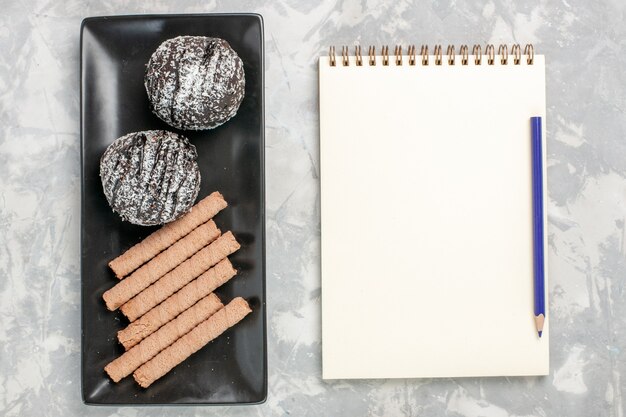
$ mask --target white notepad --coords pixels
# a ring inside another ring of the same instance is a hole
[[[536,55],[531,66],[524,55],[517,66],[510,55],[505,66],[497,54],[491,66],[484,55],[479,66],[471,54],[465,66],[457,55],[452,66],[444,53],[439,66],[432,55],[425,66],[419,53],[414,66],[407,55],[398,67],[392,54],[386,67],[379,55],[373,67],[365,55],[361,67],[351,55],[346,67],[339,55],[332,67],[327,56],[319,59],[321,177],[322,297],[323,378],[392,378],[540,375],[549,374],[549,313],[541,340],[536,335],[533,311],[533,266],[530,116],[543,116],[545,125],[545,57]]]

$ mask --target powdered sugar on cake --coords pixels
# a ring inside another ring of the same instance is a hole
[[[173,221],[188,212],[196,199],[200,185],[200,172],[196,161],[197,153],[195,146],[181,135],[165,131],[145,131],[131,133],[115,140],[107,149],[101,158],[100,167],[100,174],[105,195],[111,207],[125,220],[138,225],[156,225]]]
[[[245,90],[245,78],[242,60],[224,39],[196,36],[180,36],[163,42],[153,54],[148,63],[144,82],[153,112],[160,118],[176,128],[194,130],[210,129],[219,126],[235,115],[243,99]]]

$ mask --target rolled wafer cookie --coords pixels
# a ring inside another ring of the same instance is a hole
[[[246,301],[242,297],[237,297],[228,304],[179,339],[136,370],[133,374],[134,378],[139,385],[146,388],[211,341],[236,324],[252,311]]]
[[[220,235],[220,231],[212,220],[211,220],[197,228],[138,269],[126,278],[104,293],[103,297],[109,310],[113,311],[122,305],[165,274],[173,269],[208,244],[213,241]]]
[[[127,350],[131,348],[180,314],[199,300],[215,290],[236,275],[236,271],[229,260],[225,258],[213,267],[185,286],[179,291],[169,297],[160,304],[153,308],[137,320],[129,324],[125,329],[121,330],[117,333],[118,340]]]
[[[240,248],[240,246],[231,232],[229,231],[217,239],[212,243],[198,252],[169,273],[163,276],[157,281],[120,307],[120,310],[131,322],[136,320],[190,282],[204,272]]]
[[[129,375],[136,369],[198,325],[224,306],[217,296],[211,293],[207,296],[172,320],[140,343],[111,362],[104,368],[107,373],[114,382],[118,382],[123,378]]]
[[[186,235],[200,225],[205,223],[212,218],[220,211],[227,207],[227,203],[223,197],[219,192],[214,192],[193,206],[188,214],[177,220],[167,224],[147,237],[143,240],[129,249],[121,255],[109,262],[109,266],[113,271],[117,278],[121,279],[148,261]]]

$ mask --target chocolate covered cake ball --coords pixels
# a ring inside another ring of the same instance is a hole
[[[243,63],[236,53],[224,39],[199,36],[182,36],[164,41],[152,55],[148,63],[144,81],[152,111],[160,118],[177,129],[195,130],[212,129],[224,123],[235,115],[244,97],[245,81]]]
[[[167,223],[177,219],[190,210],[198,194],[200,185],[200,172],[196,162],[197,156],[196,148],[185,137],[171,132],[155,130],[131,133],[116,139],[107,149],[100,160],[100,175],[105,195],[112,209],[120,215],[122,219],[138,225],[157,225]]]

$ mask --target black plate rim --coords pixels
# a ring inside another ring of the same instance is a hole
[[[199,13],[159,14],[155,13],[95,16],[86,17],[81,21],[79,43],[79,99],[80,113],[79,117],[80,127],[80,165],[81,183],[80,187],[81,203],[79,222],[80,262],[80,297],[81,301],[80,316],[81,340],[81,363],[80,376],[81,400],[84,405],[100,407],[156,407],[231,406],[260,405],[267,401],[268,391],[267,321],[266,258],[266,219],[265,148],[265,71],[264,20],[262,14],[249,12],[239,13]],[[85,143],[84,130],[83,75],[83,40],[84,30],[87,23],[93,21],[162,18],[181,18],[184,17],[252,17],[258,19],[261,30],[261,80],[263,88],[261,94],[261,122],[263,127],[260,137],[260,157],[261,223],[262,279],[263,304],[265,305],[262,316],[264,353],[263,358],[263,366],[264,370],[262,398],[258,401],[246,402],[222,402],[210,403],[206,402],[166,403],[124,403],[112,402],[102,403],[88,400],[85,395],[83,381],[83,363],[84,311],[82,307],[83,293],[83,246],[85,183],[84,149]]]

